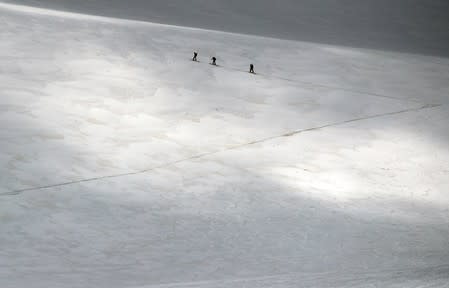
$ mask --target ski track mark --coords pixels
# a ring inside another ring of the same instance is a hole
[[[257,73],[252,74],[247,71],[236,68],[224,67],[225,66],[216,65],[216,66],[225,70],[231,71],[235,71],[249,74],[253,76],[259,76],[268,79],[276,79],[282,81],[296,83],[316,87],[322,88],[330,90],[338,90],[353,93],[372,96],[382,98],[392,99],[405,102],[410,102],[412,103],[425,104],[417,100],[401,98],[377,93],[357,90],[329,85],[322,84],[311,82],[300,80],[296,80],[278,76],[272,75],[268,75],[261,73],[255,72]],[[437,104],[430,104],[433,105],[439,105]]]
[[[228,147],[220,150],[197,154],[192,156],[169,162],[143,170],[103,176],[82,179],[41,186],[27,188],[23,189],[13,190],[8,192],[0,193],[0,196],[13,196],[21,194],[25,192],[34,191],[60,187],[71,185],[97,181],[128,176],[142,174],[158,169],[164,168],[184,162],[196,159],[198,159],[228,151],[235,150],[244,147],[265,142],[279,138],[294,136],[301,133],[309,132],[319,130],[326,128],[344,125],[350,123],[384,117],[427,109],[435,108],[443,105],[441,104],[427,104],[422,106],[418,107],[385,113],[362,117],[336,122],[314,127],[296,130],[285,133],[256,140]]]
[[[216,67],[224,69],[224,70],[233,71],[249,74],[253,76],[258,76],[262,77],[266,79],[276,79],[282,81],[296,83],[316,87],[322,88],[330,90],[338,90],[352,93],[368,95],[370,96],[391,99],[406,102],[416,103],[421,104],[425,104],[417,100],[411,99],[406,99],[393,96],[386,95],[372,92],[363,91],[347,88],[329,85],[322,84],[311,82],[300,80],[296,80],[278,76],[265,74],[256,72],[254,73],[249,73],[248,71],[235,68],[228,67],[222,66],[217,64]],[[430,105],[440,105],[438,104],[427,104]],[[201,63],[200,60],[196,62]]]

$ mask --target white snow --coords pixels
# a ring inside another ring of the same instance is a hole
[[[340,47],[69,13],[0,3],[0,268],[0,287],[399,287],[449,287],[449,59],[427,56]],[[200,64],[189,61],[193,51],[199,50]],[[211,55],[217,55],[219,68],[207,64]],[[252,62],[259,75],[245,73]]]

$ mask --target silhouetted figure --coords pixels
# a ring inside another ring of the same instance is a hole
[[[197,58],[198,54],[199,53],[195,51],[193,55],[192,61],[198,61]]]
[[[216,65],[214,66],[218,65],[216,63],[216,59],[217,61],[216,57],[212,57],[211,60],[212,60],[211,65]]]
[[[249,73],[255,74],[254,70],[254,66],[255,65],[251,64],[250,65]]]

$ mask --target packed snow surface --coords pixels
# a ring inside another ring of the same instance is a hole
[[[208,287],[449,287],[449,62],[447,58],[378,51],[283,40],[53,11],[0,3],[0,268],[0,288],[24,287]],[[194,50],[199,50],[199,64],[189,60]],[[209,57],[217,55],[219,67],[208,65]],[[257,75],[246,73],[250,63],[255,64]]]

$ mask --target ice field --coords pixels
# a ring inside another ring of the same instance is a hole
[[[33,287],[198,287],[202,288],[261,287],[449,287],[449,58],[293,41],[73,13],[0,3],[0,288]],[[219,67],[208,65],[209,57],[217,55]],[[193,50],[199,50],[199,63],[190,61]],[[254,63],[257,75],[246,73],[250,63]]]

